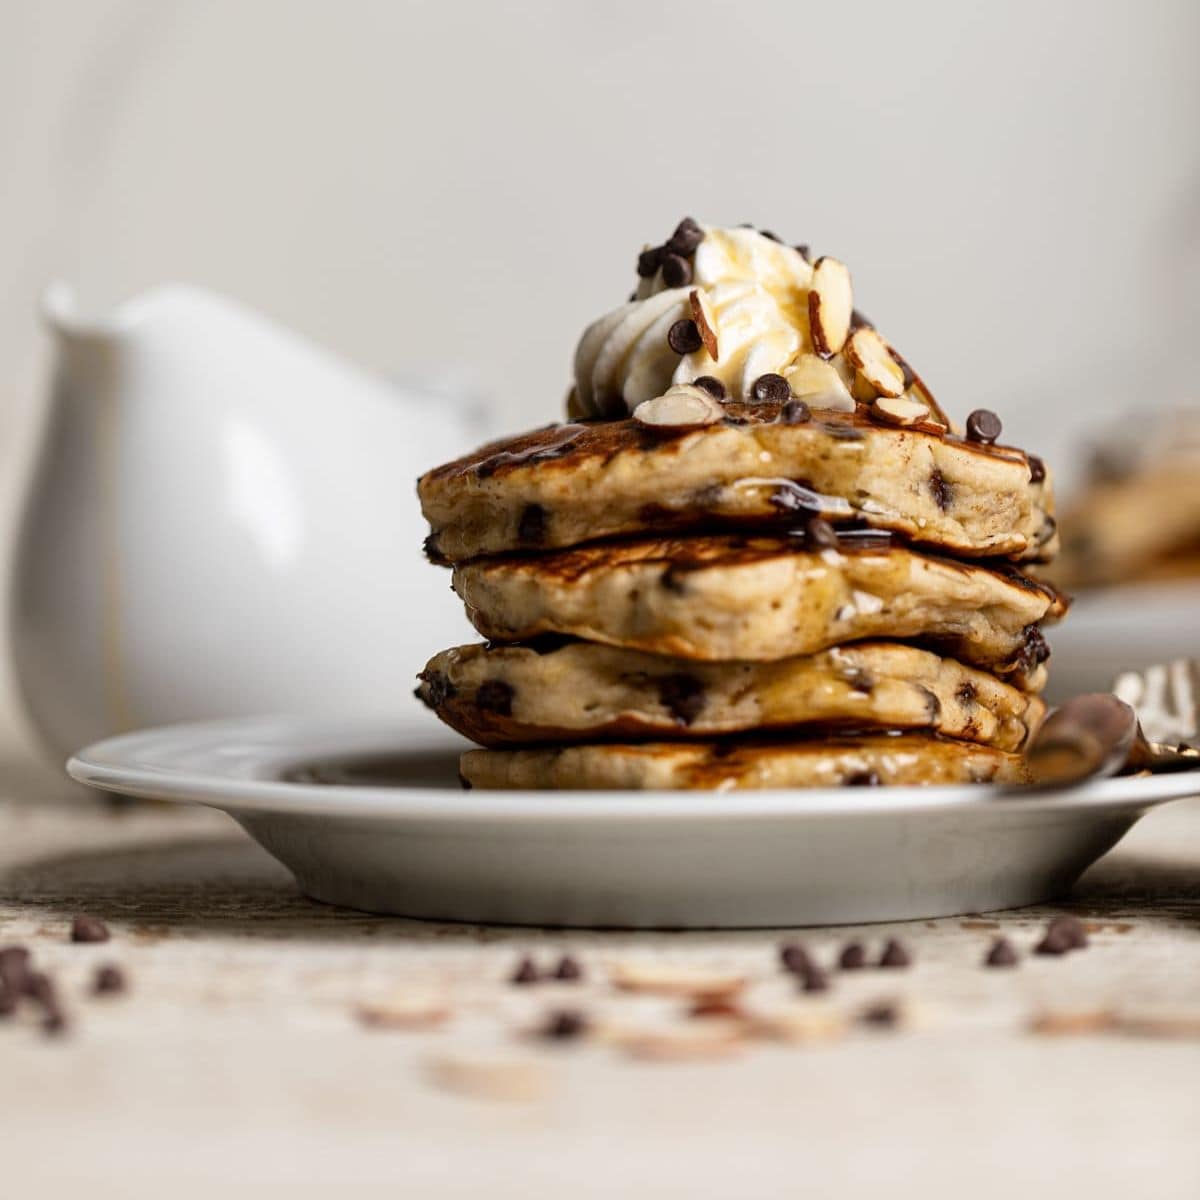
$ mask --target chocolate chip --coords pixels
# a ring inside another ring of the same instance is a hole
[[[1057,956],[1065,954],[1075,947],[1072,938],[1065,932],[1051,928],[1043,937],[1041,941],[1035,946],[1035,952],[1041,955],[1052,955]]]
[[[782,967],[786,970],[797,975],[802,974],[814,965],[810,956],[805,946],[798,942],[783,943],[779,950],[779,956]]]
[[[854,692],[869,695],[875,687],[875,681],[869,672],[861,668],[856,667],[850,669],[845,676],[845,680]]]
[[[75,916],[72,925],[70,935],[71,941],[77,943],[98,943],[108,941],[110,936],[108,928],[100,919],[87,915]]]
[[[663,257],[661,267],[663,280],[668,287],[675,288],[682,287],[691,283],[693,274],[691,266],[687,259],[677,254],[666,253]]]
[[[687,591],[686,573],[674,565],[670,565],[660,576],[659,583],[664,589],[675,594],[683,594]]]
[[[811,263],[811,259],[810,246],[807,244],[797,244],[793,247],[796,251],[806,262]]]
[[[856,308],[852,309],[851,320],[851,330],[854,331],[860,328],[875,328],[874,324],[866,315]]]
[[[807,522],[805,529],[806,537],[809,544],[815,548],[830,549],[838,550],[839,542],[837,533],[832,525],[825,518],[815,517]]]
[[[864,968],[866,961],[866,956],[864,947],[860,942],[852,941],[843,948],[839,956],[838,963],[839,967],[844,970],[850,970]]]
[[[715,377],[706,375],[697,378],[693,381],[693,385],[707,392],[716,400],[723,401],[728,397],[727,389],[721,380]]]
[[[705,707],[706,697],[704,684],[694,676],[686,673],[676,673],[661,677],[658,681],[658,691],[661,704],[671,713],[675,720],[685,725],[690,725]]]
[[[582,1013],[572,1010],[561,1010],[550,1014],[541,1032],[544,1037],[553,1040],[571,1040],[581,1036],[587,1031],[587,1021]]]
[[[517,530],[517,536],[522,545],[538,545],[544,541],[546,530],[546,511],[540,504],[530,503],[525,506],[519,519]]]
[[[1013,945],[1007,938],[999,937],[994,941],[985,958],[984,964],[989,967],[1008,967],[1018,965],[1018,955]]]
[[[761,236],[779,244],[783,240],[776,234],[768,229],[759,231]]]
[[[1054,918],[1049,924],[1048,933],[1055,933],[1069,940],[1073,949],[1085,948],[1090,944],[1084,923],[1073,915],[1064,915]]]
[[[881,1002],[868,1006],[861,1014],[861,1019],[863,1023],[883,1028],[893,1028],[900,1022],[900,1013],[895,1003]]]
[[[653,276],[661,264],[663,253],[663,247],[659,246],[645,249],[639,254],[637,262],[637,273],[639,277],[646,278]]]
[[[960,685],[956,691],[955,695],[961,704],[968,707],[974,705],[977,700],[977,689],[974,683],[969,680],[965,680]]]
[[[1043,460],[1039,457],[1030,453],[1028,456],[1031,477],[1030,481],[1034,484],[1040,483],[1044,481],[1046,476],[1046,469]]]
[[[54,1036],[64,1033],[67,1028],[67,1021],[64,1013],[58,1007],[45,1012],[41,1021],[41,1030],[48,1035]]]
[[[754,381],[751,390],[751,397],[758,402],[770,402],[785,403],[791,396],[791,391],[787,382],[781,375],[774,373],[766,373]]]
[[[91,987],[92,993],[96,995],[117,994],[126,990],[126,979],[122,970],[114,964],[102,964],[96,970],[93,976]]]
[[[907,950],[901,942],[895,939],[889,939],[877,964],[882,968],[903,968],[911,965],[911,958]]]
[[[854,772],[845,778],[843,785],[853,787],[871,787],[880,786],[882,781],[877,772],[869,769]]]
[[[510,983],[517,985],[527,985],[535,983],[539,980],[540,974],[531,957],[525,956],[520,961],[517,967],[510,977]]]
[[[793,398],[786,401],[782,406],[779,419],[784,425],[795,425],[805,423],[811,420],[811,411],[806,402],[800,399]]]
[[[986,409],[977,409],[970,413],[966,422],[967,440],[974,442],[989,445],[995,442],[1002,432],[1002,423],[995,413]]]
[[[515,693],[512,686],[501,680],[485,680],[477,689],[475,699],[477,707],[486,712],[491,712],[503,717],[510,717],[512,713],[512,703]]]
[[[553,978],[562,981],[573,982],[581,980],[584,974],[582,966],[576,959],[569,955],[563,955],[553,972]]]
[[[941,511],[947,511],[951,503],[953,494],[952,487],[939,470],[935,468],[932,472],[929,479],[930,488],[936,503]]]
[[[665,249],[671,253],[685,257],[692,255],[704,238],[704,231],[700,225],[690,217],[685,217],[677,226],[675,230],[665,245]]]
[[[694,353],[704,344],[696,322],[689,318],[683,318],[673,323],[668,331],[667,340],[669,347],[676,353],[682,355]]]
[[[802,987],[805,992],[820,992],[828,990],[830,985],[826,973],[813,963],[800,974]]]

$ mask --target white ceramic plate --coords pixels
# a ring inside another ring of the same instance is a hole
[[[829,924],[939,916],[1020,906],[1063,895],[1086,867],[1115,844],[1150,806],[1200,792],[1200,773],[1100,781],[1070,792],[1016,794],[985,786],[732,792],[607,792],[461,791],[455,758],[464,743],[432,724],[288,718],[254,718],[173,726],[111,738],[80,752],[67,766],[74,779],[103,790],[169,801],[205,804],[226,811],[293,872],[304,892],[319,900],[371,911],[478,922],[619,927],[730,927]]]

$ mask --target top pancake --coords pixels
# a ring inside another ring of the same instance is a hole
[[[865,415],[818,410],[807,423],[785,424],[776,404],[728,404],[726,421],[675,435],[652,431],[632,419],[555,425],[488,446],[425,474],[419,482],[420,503],[433,531],[426,548],[436,561],[452,562],[517,550],[562,548],[612,536],[669,532],[726,525],[788,527],[818,514],[836,523],[865,524],[966,557],[1048,561],[1057,547],[1050,482],[1041,463],[1017,448],[980,445],[927,428],[884,428]]]

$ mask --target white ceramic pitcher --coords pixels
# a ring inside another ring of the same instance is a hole
[[[83,320],[69,288],[55,284],[44,301],[47,320],[58,341],[57,368],[44,445],[23,522],[15,570],[11,636],[19,684],[34,724],[51,750],[60,755],[114,731],[187,719],[259,712],[397,712],[410,707],[413,676],[429,654],[470,634],[448,590],[448,574],[425,563],[414,479],[422,470],[468,448],[479,432],[465,404],[397,389],[228,300],[193,288],[166,286],[127,303],[103,320]]]

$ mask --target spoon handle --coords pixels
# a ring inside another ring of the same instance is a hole
[[[1042,725],[1026,751],[1026,759],[1032,782],[1039,787],[1063,787],[1115,774],[1128,764],[1135,747],[1149,749],[1141,736],[1135,711],[1127,704],[1110,693],[1094,693],[1074,697],[1055,710]]]

